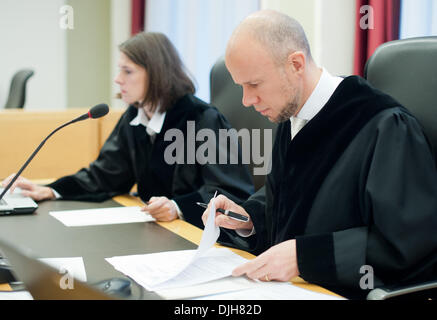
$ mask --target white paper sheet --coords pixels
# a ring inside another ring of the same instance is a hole
[[[155,219],[146,212],[143,212],[139,206],[133,207],[118,207],[104,208],[79,210],[55,211],[48,213],[66,226],[71,227],[87,226],[116,224],[137,223],[155,221]]]
[[[185,250],[181,251],[161,252],[156,253],[140,255],[122,256],[109,258],[105,258],[114,268],[130,277],[147,289],[151,291],[151,287],[159,283],[163,283],[180,272],[182,268],[188,265],[191,261],[195,254],[195,250]]]
[[[82,257],[73,257],[71,258],[43,258],[39,260],[51,266],[56,269],[60,273],[64,274],[68,272],[69,275],[80,281],[85,282],[87,281],[87,278],[84,263]]]
[[[105,259],[114,266],[114,268],[130,277],[149,290],[153,291],[162,289],[188,286],[218,279],[231,275],[233,269],[247,260],[225,248],[219,249],[211,247],[216,243],[220,233],[219,227],[215,225],[215,204],[213,200],[211,207],[209,216],[205,226],[199,246],[197,250],[188,250],[164,252],[142,255],[114,257]]]
[[[262,282],[258,281],[257,283],[248,289],[245,289],[237,291],[221,293],[197,298],[193,300],[345,300],[339,297],[320,293],[304,289],[291,284],[292,283],[276,282]]]
[[[225,278],[204,283],[196,285],[179,288],[172,288],[160,290],[157,290],[156,293],[163,298],[169,300],[189,299],[199,297],[207,296],[216,294],[221,293],[227,293],[247,289],[253,287],[254,281],[250,280],[245,277],[239,277],[235,278],[231,276]]]
[[[206,224],[196,253],[193,260],[201,256],[215,244],[220,234],[220,228],[215,225],[216,208],[215,205],[215,194],[214,196]]]
[[[233,269],[247,260],[239,256],[228,249],[224,248],[212,248],[192,262],[192,259],[196,253],[196,250],[186,250],[180,251],[162,252],[151,254],[121,257],[115,257],[106,259],[114,268],[130,277],[148,290],[153,291],[171,288],[183,287],[206,282],[226,277],[231,275]]]
[[[27,291],[13,291],[9,292],[0,292],[0,300],[34,300],[31,294]]]

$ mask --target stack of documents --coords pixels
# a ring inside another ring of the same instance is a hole
[[[230,276],[235,268],[247,260],[225,248],[212,248],[200,256],[196,255],[197,250],[186,250],[180,251],[162,252],[151,254],[110,258],[106,259],[114,268],[130,277],[148,290],[155,291],[163,289],[184,287],[203,283]]]
[[[215,207],[214,201],[199,245],[198,250],[189,250],[162,252],[141,255],[121,256],[106,259],[113,267],[131,278],[149,291],[154,291],[166,299],[188,299],[192,298],[205,299],[236,300],[263,299],[309,299],[313,300],[324,299],[338,299],[334,297],[299,288],[289,283],[251,281],[244,277],[235,278],[231,276],[233,270],[238,266],[248,261],[226,248],[217,248],[213,247],[219,236],[220,230],[215,224]]]
[[[218,249],[213,247],[219,237],[220,231],[219,227],[215,226],[215,205],[211,205],[211,214],[210,214],[197,250],[188,250],[165,252],[141,255],[114,257],[106,259],[114,268],[130,277],[147,289],[153,291],[160,289],[174,288],[194,285],[226,277],[231,275],[233,269],[247,260],[225,248]]]

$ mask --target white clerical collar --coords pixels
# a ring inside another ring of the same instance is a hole
[[[166,112],[163,113],[155,112],[150,120],[147,117],[145,112],[143,108],[139,108],[137,116],[130,122],[130,125],[133,126],[143,125],[146,129],[147,133],[152,136],[153,135],[158,134],[160,133],[163,126],[166,114]]]
[[[296,117],[304,120],[309,121],[319,112],[328,101],[343,79],[344,78],[333,76],[324,68],[323,68],[321,76],[315,88]]]

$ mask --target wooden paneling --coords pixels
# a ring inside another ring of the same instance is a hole
[[[114,127],[123,110],[111,111],[109,115],[101,119],[82,121],[71,125],[54,134],[46,143],[22,175],[31,179],[54,178],[73,173],[96,159],[101,145],[108,135],[109,127]],[[52,130],[82,114],[86,113],[89,109],[70,109],[59,111],[0,110],[0,180],[17,171],[41,142]]]

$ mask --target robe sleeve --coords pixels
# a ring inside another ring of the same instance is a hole
[[[271,173],[266,176],[266,184],[251,196],[243,203],[241,205],[246,211],[249,214],[254,226],[255,234],[245,238],[241,237],[234,231],[222,228],[223,233],[227,234],[230,239],[228,242],[222,241],[221,243],[228,246],[235,247],[248,251],[253,254],[257,255],[268,249],[272,244],[272,222],[271,213],[273,209],[273,200],[275,192],[275,187],[276,183],[273,174]],[[281,153],[280,148],[280,139],[287,128],[284,124],[280,124],[277,129],[272,155],[277,155]],[[274,159],[269,160],[274,165],[279,167],[283,165],[282,158],[279,156]],[[224,238],[220,237],[219,240]]]
[[[97,201],[101,201],[106,200],[118,194],[123,194],[129,192],[135,180],[128,150],[127,138],[124,126],[128,125],[126,121],[126,112],[119,121],[100,151],[98,158],[87,168],[83,168],[75,174],[63,177],[48,185],[59,193],[64,200]]]
[[[196,202],[209,202],[214,195],[216,191],[226,196],[237,203],[241,203],[247,199],[254,191],[253,181],[247,165],[242,164],[242,155],[236,134],[228,145],[228,149],[223,149],[219,142],[220,133],[220,129],[230,129],[230,126],[223,116],[214,108],[209,108],[196,123],[196,133],[203,129],[213,130],[217,139],[214,144],[215,153],[217,160],[214,164],[208,161],[204,164],[200,165],[197,164],[190,167],[193,175],[198,175],[202,178],[203,184],[196,190],[190,193],[176,196],[173,199],[179,206],[186,220],[200,227],[204,226],[201,220],[203,209],[196,205]],[[237,145],[237,154],[231,154],[230,147],[233,142]],[[219,157],[225,154],[226,156],[225,162],[220,164]],[[196,141],[196,151],[204,142],[200,141]],[[236,156],[237,163],[235,165],[231,160],[231,156]]]
[[[307,281],[323,285],[339,285],[360,290],[360,281],[365,273],[360,273],[360,267],[369,266],[373,269],[374,286],[412,282],[429,278],[436,264],[437,232],[437,173],[430,146],[422,132],[422,128],[415,119],[404,113],[396,113],[380,122],[373,138],[373,147],[366,160],[364,158],[358,185],[360,196],[360,214],[364,225],[331,233],[307,235],[296,237],[298,265],[301,276]]]
[[[221,228],[221,234],[219,238],[219,243],[226,246],[236,248],[247,251],[254,254],[258,254],[266,249],[269,242],[265,237],[269,234],[266,230],[265,216],[266,210],[266,186],[264,186],[251,196],[241,205],[251,217],[255,230],[255,234],[248,237],[242,237],[233,230]]]

